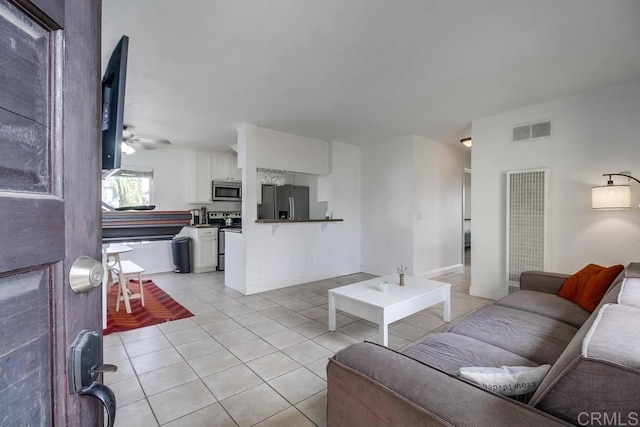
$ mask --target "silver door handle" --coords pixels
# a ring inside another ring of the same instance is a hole
[[[289,197],[288,199],[289,201],[289,217],[288,219],[290,220],[295,218],[294,213],[294,202],[293,197]]]
[[[103,384],[97,382],[99,374],[105,372],[115,372],[118,367],[111,365],[103,364],[101,339],[98,333],[94,331],[83,330],[78,335],[69,349],[68,362],[68,380],[71,393],[95,398],[101,401],[107,413],[107,427],[113,427],[116,415],[116,399],[115,395],[111,389]]]

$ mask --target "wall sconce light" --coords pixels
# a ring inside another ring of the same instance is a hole
[[[467,147],[472,147],[472,139],[471,137],[467,137],[460,140],[461,143]]]
[[[640,183],[640,180],[626,174],[614,174],[606,173],[602,176],[609,176],[608,181],[606,186],[597,186],[592,188],[592,209],[611,210],[629,209],[631,206],[631,193],[629,185],[614,185],[611,176],[619,176],[626,177]]]

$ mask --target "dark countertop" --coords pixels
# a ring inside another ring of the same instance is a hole
[[[255,223],[275,224],[298,223],[307,223],[330,222],[340,222],[344,220],[342,219],[296,219],[289,220],[287,219],[258,219]]]

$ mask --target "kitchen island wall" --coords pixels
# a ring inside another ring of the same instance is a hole
[[[327,209],[332,211],[334,218],[341,218],[345,221],[326,223],[298,223],[272,224],[256,223],[257,186],[249,183],[256,183],[256,169],[260,163],[258,146],[272,158],[285,159],[293,154],[289,152],[278,152],[277,144],[269,145],[268,141],[260,140],[258,126],[246,123],[239,131],[239,157],[243,172],[243,234],[232,237],[226,253],[229,259],[234,258],[233,264],[229,263],[225,272],[225,284],[245,294],[251,294],[317,280],[354,273],[360,271],[360,168],[361,160],[359,147],[336,142],[317,141],[318,145],[331,147],[326,152],[329,157],[329,180],[331,188]],[[289,147],[297,141],[296,135],[288,135],[286,139]],[[301,144],[312,144],[315,140],[300,138]],[[314,170],[300,170],[300,166],[295,166],[296,172],[310,173]],[[305,165],[304,161],[293,159],[294,165]],[[286,165],[279,166],[286,171]]]

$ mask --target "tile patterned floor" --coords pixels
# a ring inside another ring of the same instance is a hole
[[[104,362],[118,365],[118,372],[105,374],[104,380],[116,393],[118,408],[116,426],[305,426],[325,426],[327,358],[352,343],[372,338],[378,333],[376,325],[345,313],[337,314],[338,331],[329,332],[327,326],[327,289],[374,277],[360,273],[247,296],[224,287],[224,273],[198,274],[165,273],[147,276],[166,292],[194,313],[194,317],[104,337]],[[400,349],[448,327],[442,320],[441,304],[393,324],[389,328],[390,347]],[[486,304],[488,300],[469,296],[469,267],[465,271],[435,278],[452,284],[452,319],[460,318]]]

